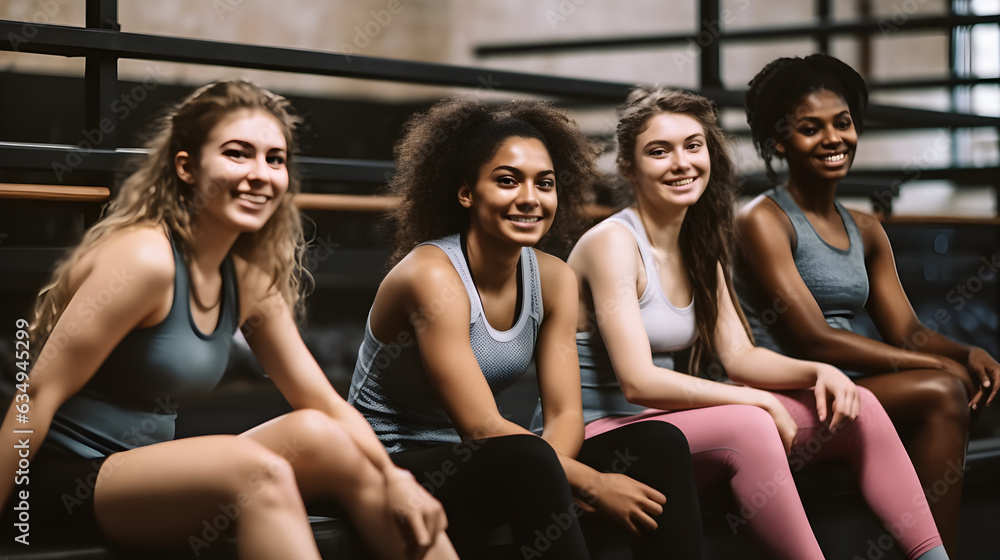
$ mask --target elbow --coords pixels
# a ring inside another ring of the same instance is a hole
[[[634,405],[643,406],[647,406],[647,392],[645,391],[640,383],[636,383],[636,379],[627,381],[620,382],[620,386],[623,394],[627,402]]]

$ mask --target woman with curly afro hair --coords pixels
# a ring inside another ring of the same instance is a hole
[[[397,171],[389,190],[401,200],[390,219],[396,230],[392,267],[379,289],[371,311],[348,398],[367,418],[397,464],[410,469],[444,506],[449,518],[449,534],[461,556],[479,558],[588,558],[579,518],[602,529],[586,533],[619,542],[631,534],[634,557],[700,557],[700,521],[686,441],[674,427],[663,425],[622,429],[584,444],[578,362],[574,342],[578,306],[575,275],[563,261],[532,247],[566,238],[569,227],[582,223],[581,211],[596,175],[596,150],[565,113],[542,101],[515,101],[495,108],[475,101],[444,101],[411,119],[396,149]],[[494,396],[517,381],[534,360],[545,423],[540,438],[501,415]],[[612,524],[583,512],[597,512],[617,522]]]

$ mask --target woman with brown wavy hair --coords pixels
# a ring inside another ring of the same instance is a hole
[[[303,503],[323,496],[339,501],[379,558],[456,558],[446,537],[444,512],[407,471],[395,467],[360,415],[337,395],[299,337],[293,311],[301,308],[303,234],[292,196],[299,190],[293,170],[295,118],[286,99],[247,82],[226,80],[199,89],[161,120],[142,166],[127,179],[106,213],[58,268],[39,298],[31,343],[36,356],[25,391],[16,395],[14,404],[29,404],[27,423],[12,405],[3,422],[0,446],[8,450],[22,442],[14,428],[30,434],[27,454],[3,452],[0,470],[0,501],[30,503],[33,542],[46,542],[49,529],[100,536],[112,544],[129,547],[191,547],[196,555],[222,532],[235,535],[240,558],[320,558]],[[213,389],[223,374],[235,330],[241,326],[256,357],[295,410],[242,434],[173,439],[178,403]],[[15,490],[15,472],[30,459],[30,486]]]
[[[892,533],[906,558],[946,558],[917,479],[889,419],[870,392],[858,388],[840,371],[826,364],[796,360],[754,346],[743,317],[736,305],[729,273],[736,180],[714,104],[700,95],[661,88],[638,88],[628,97],[618,124],[618,167],[634,194],[634,202],[584,234],[567,260],[578,276],[582,319],[577,328],[587,438],[595,437],[618,427],[657,421],[677,425],[688,440],[699,484],[728,479],[739,511],[726,516],[733,532],[747,525],[766,547],[769,558],[809,559],[823,557],[792,481],[788,453],[797,467],[831,459],[844,459],[854,472],[869,506],[888,527],[900,527]],[[687,375],[673,353],[692,348]]]

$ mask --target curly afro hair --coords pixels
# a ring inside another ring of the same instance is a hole
[[[489,106],[474,100],[442,100],[426,111],[411,116],[401,138],[394,148],[396,171],[388,186],[388,193],[401,200],[387,218],[394,231],[393,251],[389,265],[394,265],[419,243],[468,230],[469,210],[458,204],[457,191],[464,184],[475,184],[481,167],[492,158],[505,140],[512,137],[533,138],[542,142],[553,161],[559,205],[552,227],[539,244],[544,247],[564,247],[573,241],[573,233],[584,224],[583,209],[590,198],[597,175],[595,160],[600,151],[579,129],[575,122],[562,110],[547,102],[520,100],[497,106]]]

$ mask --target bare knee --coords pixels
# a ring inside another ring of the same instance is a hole
[[[963,381],[952,375],[946,373],[942,373],[932,378],[923,380],[921,384],[927,404],[927,413],[929,418],[944,419],[957,422],[963,426],[967,426],[969,422],[969,396]]]
[[[300,500],[294,472],[288,460],[279,454],[256,442],[239,438],[235,439],[225,451],[224,458],[232,464],[225,477],[226,491],[238,502],[246,503],[259,501],[272,506],[284,506],[296,503]]]
[[[342,424],[322,412],[311,409],[302,409],[290,413],[283,417],[281,426],[284,434],[280,453],[293,464],[302,461],[306,463],[320,462],[327,463],[324,467],[351,472],[361,469],[367,460],[351,436]]]

